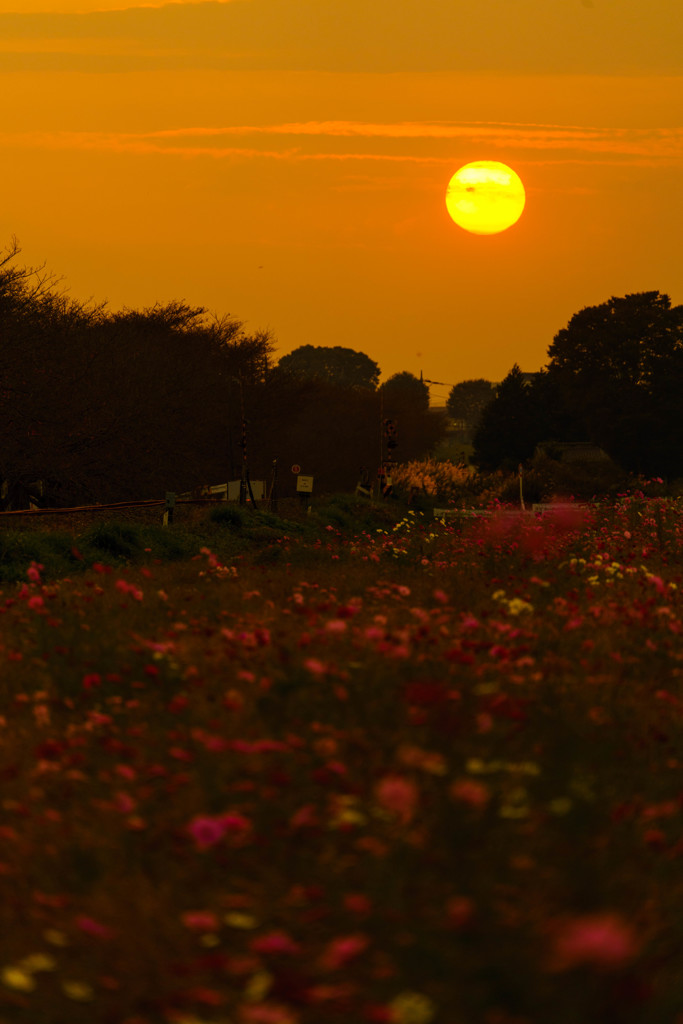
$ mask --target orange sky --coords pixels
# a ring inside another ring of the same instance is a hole
[[[384,377],[403,369],[451,384],[476,375],[499,381],[516,361],[527,371],[543,366],[552,337],[578,309],[628,292],[660,289],[682,304],[683,28],[679,0],[367,0],[240,0],[129,6],[126,0],[0,0],[0,248],[17,235],[25,264],[48,263],[77,298],[107,299],[112,309],[182,299],[272,330],[281,356],[300,344],[343,345],[364,351],[379,363]],[[445,210],[445,187],[459,165],[482,158],[508,162],[525,182],[528,203],[519,223],[499,236],[474,236],[456,227]],[[433,400],[445,397],[447,389],[434,387]]]

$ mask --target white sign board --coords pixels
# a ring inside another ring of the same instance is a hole
[[[220,498],[223,500],[227,500],[228,485],[226,484],[214,485],[203,488],[203,492],[207,497]]]
[[[312,493],[313,489],[313,484],[314,478],[311,476],[305,476],[299,475],[297,478],[297,492],[304,493]]]
[[[228,492],[227,496],[229,501],[239,501],[240,495],[240,489],[241,481],[237,480],[228,482]],[[265,482],[260,480],[254,480],[250,482],[253,495],[255,501],[262,500],[264,495],[265,487]],[[249,500],[249,493],[247,488],[246,496]]]

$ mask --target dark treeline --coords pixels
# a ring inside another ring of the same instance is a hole
[[[523,374],[516,364],[495,391],[495,397],[480,410],[474,437],[474,462],[481,470],[512,469],[530,459],[540,443],[552,455],[554,443],[588,442],[601,449],[624,471],[650,477],[659,476],[671,479],[683,476],[683,306],[672,306],[669,296],[655,291],[631,294],[579,311],[557,335],[548,349],[549,364],[537,374]]]
[[[379,463],[382,416],[397,417],[401,459],[427,454],[443,434],[444,422],[428,410],[428,394],[421,404],[406,397],[417,380],[390,382],[378,389],[379,368],[368,357],[349,349],[316,349],[305,345],[275,365],[275,342],[268,331],[249,332],[238,318],[212,316],[203,308],[175,302],[140,310],[109,311],[105,306],[75,301],[58,288],[56,279],[43,269],[17,266],[18,247],[15,241],[0,257],[0,482],[4,507],[23,507],[35,481],[44,481],[44,505],[63,505],[156,497],[241,477],[244,409],[250,478],[271,480],[273,460],[278,460],[280,494],[293,490],[292,463],[314,477],[316,490],[354,488],[362,465],[373,475]],[[320,352],[333,356],[332,368],[321,366]]]

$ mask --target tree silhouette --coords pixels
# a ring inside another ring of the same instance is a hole
[[[484,409],[473,440],[474,450],[472,460],[479,469],[488,470],[503,468],[511,470],[531,457],[539,440],[539,425],[532,388],[525,383],[520,367],[516,363],[498,387],[496,397]]]
[[[449,414],[453,419],[464,421],[466,435],[471,438],[474,434],[480,422],[483,411],[490,402],[494,400],[496,393],[495,385],[487,380],[479,378],[465,380],[453,386],[449,394],[446,407]]]
[[[0,262],[0,389],[4,411],[0,423],[0,477],[7,491],[21,491],[33,479],[48,481],[51,504],[150,497],[168,490],[185,490],[202,483],[227,479],[233,446],[239,438],[239,389],[234,383],[238,378],[248,387],[262,386],[273,347],[267,331],[249,335],[238,319],[210,317],[205,310],[177,302],[140,311],[106,312],[104,307],[78,303],[56,290],[54,278],[41,269],[18,268],[12,264],[19,251],[15,243]]]
[[[279,360],[278,370],[301,379],[319,379],[342,387],[375,390],[379,381],[380,369],[377,363],[364,353],[340,346],[329,347],[305,345],[297,348]]]
[[[427,384],[406,370],[393,375],[380,388],[383,416],[391,418],[396,432],[396,448],[392,450],[392,461],[397,462],[411,461],[429,455],[446,433],[446,419],[441,411],[429,409],[429,390]]]
[[[385,409],[389,413],[399,415],[403,412],[414,413],[425,413],[429,407],[429,388],[424,382],[408,371],[403,371],[390,376],[381,387]]]
[[[679,399],[683,388],[683,306],[672,306],[668,295],[652,291],[611,298],[599,306],[586,307],[571,318],[566,328],[559,331],[549,349],[548,379],[562,400],[565,409],[575,416],[589,439],[603,448],[622,468],[643,473],[675,476],[683,473],[683,418]]]

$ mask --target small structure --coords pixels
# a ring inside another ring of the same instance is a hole
[[[602,463],[606,464],[612,461],[609,455],[601,447],[591,442],[542,442],[536,447],[536,452],[563,463]]]

